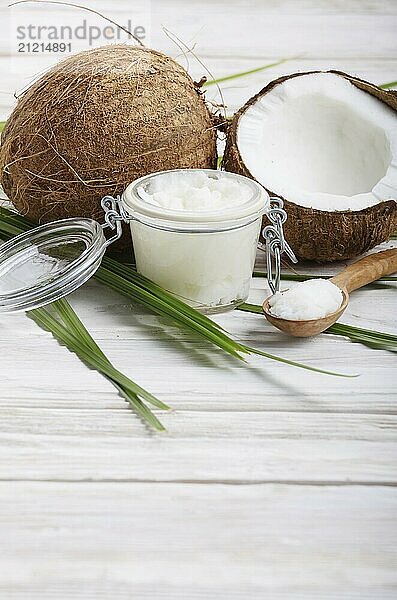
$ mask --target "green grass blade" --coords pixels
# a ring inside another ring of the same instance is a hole
[[[394,82],[390,82],[382,84],[379,87],[383,89],[390,89],[396,87],[397,87],[397,81],[392,81]]]
[[[110,367],[114,369],[112,364],[104,354],[90,335],[68,302],[64,299],[62,299],[52,304],[58,309],[63,319],[72,332],[75,332],[75,337],[83,340],[94,356],[95,354]],[[142,395],[146,399],[158,408],[169,411],[170,407],[159,400],[136,383],[129,380],[129,384],[136,394]]]
[[[86,345],[88,347],[105,361],[113,368],[112,364],[94,340],[67,300],[64,298],[53,303],[52,305],[58,312],[68,328],[73,333],[83,341]],[[168,410],[171,408],[157,399],[155,406],[164,410]],[[113,384],[120,388],[119,384],[111,378]],[[123,394],[124,396],[128,395],[128,391],[123,390]],[[152,395],[151,398],[155,398]]]
[[[332,334],[348,337],[352,341],[361,343],[372,348],[385,350],[393,352],[397,352],[397,336],[392,334],[359,328],[338,323],[334,323],[325,333]]]
[[[289,58],[281,59],[275,62],[271,63],[252,69],[237,73],[214,79],[208,81],[203,85],[206,87],[214,85],[218,85],[222,83],[251,75],[268,69],[277,66],[294,59],[295,58]]]
[[[22,232],[21,231],[18,227],[7,222],[3,222],[1,225],[1,234],[2,239],[8,239],[17,235]]]
[[[73,333],[81,338],[88,347],[89,347],[105,360],[109,360],[107,358],[90,334],[68,302],[65,298],[63,298],[51,304],[59,313],[65,323]]]
[[[105,361],[103,365],[90,351],[81,344],[79,339],[74,336],[60,323],[50,314],[48,309],[41,308],[30,311],[29,314],[40,326],[49,331],[62,343],[70,350],[79,356],[85,363],[104,374],[110,379],[116,383],[120,392],[126,397],[126,389],[129,389],[128,379],[110,366],[110,364]],[[164,430],[164,427],[157,418],[142,402],[136,395],[135,384],[130,381],[132,395],[128,394],[127,400],[144,420],[150,425],[158,430]]]
[[[174,320],[202,336],[217,346],[240,360],[245,360],[239,353],[244,351],[240,345],[220,332],[215,332],[208,329],[203,325],[189,316],[180,312],[167,302],[143,289],[129,285],[122,277],[104,268],[100,267],[97,272],[96,278],[116,291],[125,295],[130,298],[141,302],[158,314],[172,317]]]
[[[247,350],[255,354],[268,358],[272,360],[307,370],[323,374],[347,378],[354,378],[358,376],[358,374],[345,374],[314,367],[310,365],[287,359],[256,349],[247,346]]]
[[[263,314],[262,306],[249,303],[244,303],[239,306],[238,309],[239,310],[243,312],[247,312],[264,315]]]
[[[47,308],[42,308],[29,311],[29,315],[35,319],[38,318],[47,325],[51,332],[62,342],[92,366],[131,391],[144,397],[160,408],[163,408],[162,404],[149,393],[115,369],[107,359],[105,360],[98,356],[89,348],[85,346],[83,342],[68,329],[53,317]]]
[[[190,316],[213,331],[224,331],[222,327],[210,319],[205,315],[199,312],[182,301],[170,292],[168,292],[152,281],[140,274],[132,267],[127,268],[117,261],[105,256],[102,263],[104,267],[123,278],[147,290],[148,292],[159,295],[168,301],[171,305],[187,315]]]
[[[281,273],[281,280],[302,282],[302,281],[320,278],[325,279],[329,279],[334,275],[317,274],[313,275],[309,274],[303,274],[303,275],[292,273]],[[397,276],[386,276],[388,277],[383,277],[367,285],[373,285],[377,283],[392,282],[397,281]],[[253,277],[258,278],[266,278],[267,276],[266,272],[262,271],[255,270],[253,273]]]
[[[56,329],[52,323],[54,330],[61,331],[60,335],[62,335],[66,345],[69,345],[75,349],[76,353],[80,354],[85,359],[95,368],[116,381],[127,389],[140,396],[158,408],[165,409],[169,408],[151,394],[113,367],[109,361],[96,354],[90,347],[86,347],[82,341],[65,327],[58,323],[58,329]],[[46,309],[39,309],[43,312],[47,312],[49,320],[51,317]],[[31,311],[34,316],[35,311]]]
[[[345,324],[336,323],[322,333],[333,334],[347,337],[351,340],[373,348],[397,352],[397,336],[392,334],[359,328]],[[262,307],[258,305],[246,303],[237,308],[239,310],[256,314],[263,314]]]

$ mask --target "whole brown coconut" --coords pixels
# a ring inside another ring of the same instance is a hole
[[[381,202],[361,210],[328,211],[305,207],[280,196],[277,191],[268,189],[270,195],[282,197],[289,218],[284,226],[287,239],[297,256],[304,260],[312,260],[320,262],[327,262],[350,259],[367,251],[390,237],[397,228],[397,198]],[[269,84],[243,106],[235,115],[227,131],[227,143],[223,163],[225,169],[255,179],[242,160],[237,141],[237,132],[240,120],[245,111],[261,97],[269,92],[276,86],[291,78],[322,72],[316,71],[309,73],[298,73],[277,79]],[[349,80],[353,85],[381,101],[397,111],[397,92],[384,90],[372,84],[338,71],[328,71]],[[264,164],[264,170],[268,167]]]
[[[29,88],[19,100],[3,131],[0,153],[0,163],[3,188],[18,211],[36,221],[45,222],[68,217],[85,216],[104,221],[100,202],[102,196],[119,194],[135,179],[151,172],[179,168],[216,168],[216,132],[211,114],[201,94],[186,71],[172,59],[158,52],[146,48],[123,45],[113,45],[79,53],[59,63]]]

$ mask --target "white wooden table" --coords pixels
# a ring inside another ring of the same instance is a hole
[[[176,409],[161,417],[169,432],[159,435],[148,432],[106,380],[89,369],[24,315],[0,318],[0,598],[5,600],[128,599],[146,600],[351,599],[391,599],[397,596],[397,470],[397,383],[394,354],[366,348],[329,334],[310,340],[291,340],[272,330],[261,316],[236,312],[216,318],[238,339],[280,355],[331,369],[361,373],[360,378],[348,380],[319,375],[255,357],[245,366],[93,281],[71,297],[72,304],[104,351],[120,369]],[[224,95],[233,110],[268,80],[291,70],[336,67],[380,83],[397,79],[396,36],[397,5],[394,1],[228,0],[152,2],[152,46],[177,54],[174,45],[159,32],[162,22],[190,43],[197,42],[196,51],[217,77],[256,66],[284,56],[302,57],[257,76],[224,84]],[[395,285],[368,288],[355,293],[343,322],[397,334]],[[7,116],[13,103],[10,93],[50,59],[10,57],[3,45],[0,66],[9,79],[2,78],[1,112]],[[264,280],[255,279],[250,300],[258,303],[264,295]],[[202,74],[202,68],[190,58],[192,74]],[[113,8],[116,13],[127,5],[118,0]],[[106,3],[98,1],[89,4],[106,10]]]

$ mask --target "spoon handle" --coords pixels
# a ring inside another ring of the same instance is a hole
[[[397,248],[395,248],[370,255],[358,261],[344,269],[343,271],[329,280],[343,290],[344,288],[349,293],[370,283],[377,280],[382,277],[387,276],[397,271]]]

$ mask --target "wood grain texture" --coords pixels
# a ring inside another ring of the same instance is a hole
[[[332,278],[331,281],[343,289],[346,289],[349,293],[378,279],[392,274],[397,272],[397,249],[391,249],[375,253],[361,259],[348,267],[343,271]]]
[[[71,303],[97,341],[115,365],[175,409],[161,416],[169,431],[155,436],[144,427],[106,380],[86,367],[23,314],[0,318],[0,598],[7,600],[130,600],[261,600],[390,600],[396,597],[397,409],[395,354],[373,350],[329,334],[307,340],[291,340],[275,330],[261,316],[238,312],[215,317],[234,337],[284,357],[361,376],[344,380],[312,373],[257,357],[244,366],[197,338],[92,281],[72,296]],[[211,1],[153,0],[149,8],[152,46],[173,53],[198,79],[205,69],[193,56],[184,56],[160,29],[163,24],[194,48],[210,72],[218,77],[260,66],[282,57],[300,57],[247,78],[225,82],[221,91],[231,113],[270,80],[292,71],[335,68],[378,83],[397,80],[396,26],[397,4],[392,0],[221,0]],[[1,4],[0,69],[0,117],[5,119],[14,104],[13,92],[24,87],[31,78],[57,60],[57,56],[16,56],[10,45],[8,8]],[[370,287],[354,292],[342,322],[397,334],[395,283]],[[89,4],[124,21],[138,3],[97,0]],[[26,5],[26,18],[66,19],[67,8]],[[259,305],[268,292],[263,278],[252,281],[250,301]],[[345,264],[316,268],[298,264],[298,273],[337,273]],[[219,103],[219,92],[208,87],[207,98]],[[257,268],[264,269],[263,254],[259,252]]]
[[[232,486],[228,485],[164,484],[157,486],[140,483],[99,484],[90,482],[75,484],[49,482],[40,484],[19,482],[11,484],[0,484],[2,535],[0,543],[4,568],[0,590],[1,595],[11,599],[93,598],[121,598],[209,600],[217,598],[242,600],[269,597],[279,599],[392,598],[396,588],[396,557],[394,553],[397,536],[393,524],[397,508],[397,493],[393,488],[277,485]],[[370,512],[370,522],[363,528]]]

